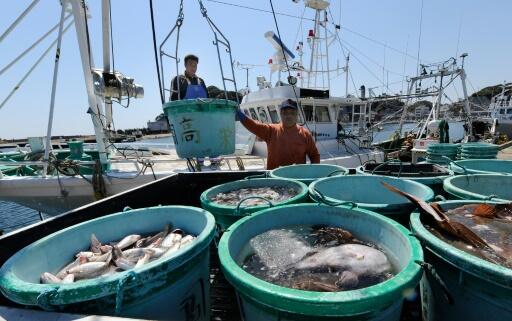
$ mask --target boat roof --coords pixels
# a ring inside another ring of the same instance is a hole
[[[363,102],[362,100],[356,97],[333,97],[329,95],[329,90],[323,90],[295,87],[295,93],[294,90],[294,86],[285,85],[283,86],[279,86],[268,88],[264,88],[254,92],[251,92],[244,96],[242,100],[242,104],[255,104],[270,101],[282,101],[288,99],[294,99],[297,97],[302,100],[305,99],[324,100],[331,103],[346,104],[346,105],[359,104]]]

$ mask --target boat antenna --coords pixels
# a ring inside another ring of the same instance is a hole
[[[283,43],[282,45],[282,40],[275,12],[272,0],[269,0],[275,24],[279,39],[281,43],[280,47],[283,55],[286,67],[288,74],[288,79],[287,77],[288,82],[292,87],[297,104],[299,103],[298,94],[297,96],[296,87],[296,78],[291,75],[291,72],[289,66],[288,60],[285,51]],[[305,116],[302,109],[300,107],[299,109],[303,115],[304,124],[307,126],[305,119]]]
[[[420,73],[421,64],[420,59],[421,40],[422,32],[422,26],[423,14],[423,10],[424,0],[421,1],[420,18],[419,29],[418,44],[417,57],[416,59],[418,64],[416,77],[417,76],[418,77]]]

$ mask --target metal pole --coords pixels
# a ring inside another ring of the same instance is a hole
[[[410,96],[412,91],[412,89],[416,81],[415,79],[412,79],[408,89],[406,103],[405,101],[404,108],[404,109],[401,116],[398,131],[398,133],[401,135],[403,124],[405,120],[407,113],[407,107],[410,100]]]
[[[440,106],[441,104],[443,93],[443,74],[441,71],[440,83],[438,97],[436,104],[434,107],[433,119],[434,121],[438,119],[439,117]]]
[[[111,68],[110,63],[110,0],[102,0],[102,30],[103,52],[103,68],[104,72],[110,72]],[[110,130],[112,123],[112,101],[110,97],[105,97],[105,106],[106,128]]]
[[[16,91],[20,88],[23,83],[28,77],[32,72],[41,62],[56,44],[57,42],[57,38],[56,40],[51,43],[51,44],[43,53],[38,59],[32,66],[29,70],[23,77],[15,86],[9,94],[2,102],[0,105],[0,109],[4,106]],[[66,32],[71,26],[74,22],[75,21],[71,21],[63,30],[63,34],[67,33]]]
[[[460,71],[460,75],[462,84],[464,99],[464,107],[468,117],[469,120],[471,116],[471,110],[468,98],[466,84],[466,75],[464,70],[463,67]],[[468,135],[472,136],[472,124],[470,123],[468,127]]]
[[[319,19],[319,10],[316,10],[315,16],[314,29],[313,28],[314,33],[312,38],[311,41],[311,49],[310,66],[308,74],[308,82],[307,87],[311,88],[311,80],[312,74],[314,74],[313,68],[313,64],[315,53],[316,45],[315,47],[316,41],[317,31],[317,27],[319,23],[318,21]]]
[[[328,11],[324,10],[324,30],[325,38],[326,54],[326,58],[327,78],[327,88],[330,89],[330,77],[329,58],[329,49],[328,51],[329,45],[328,37],[327,22],[328,22],[327,17],[327,12]]]
[[[31,10],[39,1],[40,0],[34,0],[8,28],[7,29],[0,37],[0,44],[7,36],[21,21]]]
[[[86,13],[81,0],[69,0],[71,3],[75,22],[75,26],[80,53],[86,88],[88,99],[89,108],[88,113],[90,113],[94,128],[96,138],[100,161],[103,165],[108,163],[107,152],[105,147],[107,142],[102,124],[101,115],[102,106],[101,102],[94,93],[93,80],[91,70],[93,63],[93,57],[89,55],[89,50],[87,41],[85,21],[86,17]]]
[[[62,6],[61,11],[59,27],[55,60],[53,77],[49,115],[47,131],[45,148],[44,161],[48,162],[49,157],[49,153],[51,146],[51,134],[52,130],[53,118],[55,103],[55,99],[57,83],[59,66],[61,45],[63,32],[64,22],[65,13],[67,2],[63,1],[61,5]],[[47,164],[44,167],[43,176],[46,176]]]
[[[346,97],[348,97],[348,93],[349,79],[349,63],[350,53],[348,53],[346,58],[345,73],[346,73],[345,78],[345,87]]]
[[[27,54],[35,47],[47,37],[55,30],[58,28],[60,23],[58,23],[37,40],[28,48],[24,51],[17,57],[11,62],[2,69],[0,71],[0,75],[1,75],[5,72],[23,57]],[[68,19],[71,15],[72,14],[68,14],[64,19],[64,21]]]

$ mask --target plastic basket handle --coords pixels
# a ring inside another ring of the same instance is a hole
[[[260,199],[265,201],[268,202],[269,206],[269,207],[273,207],[274,205],[271,201],[263,197],[257,196],[249,196],[247,197],[242,199],[238,204],[235,211],[235,214],[239,215],[241,210],[240,208],[243,203],[247,200],[252,199]]]
[[[247,180],[255,178],[265,178],[267,177],[267,173],[266,172],[262,174],[260,174],[250,175],[245,177],[244,180]]]
[[[434,198],[434,200],[439,201],[446,201],[447,199],[442,195],[436,195]]]
[[[352,208],[357,207],[357,203],[350,201],[344,201],[336,202],[328,200],[322,193],[315,189],[311,189],[310,192],[311,197],[318,202],[329,206],[333,206],[350,205],[351,207]]]
[[[330,177],[334,175],[335,174],[343,172],[344,174],[345,170],[343,169],[338,169],[336,170],[335,170],[329,173],[326,177]]]
[[[468,174],[467,169],[463,166],[459,164],[455,161],[454,161],[448,157],[443,155],[442,158],[444,158],[448,160],[449,162],[449,164],[456,166],[462,169],[464,174],[466,175]]]

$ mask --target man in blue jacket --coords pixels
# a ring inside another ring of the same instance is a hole
[[[185,73],[176,77],[172,80],[171,91],[171,100],[189,99],[202,98],[208,98],[208,94],[206,86],[204,80],[196,75],[199,58],[192,54],[190,54],[184,57]],[[178,78],[179,80],[179,94],[178,91]]]

